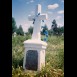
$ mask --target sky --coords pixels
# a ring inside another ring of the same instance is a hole
[[[42,25],[47,24],[48,29],[50,29],[52,24],[52,21],[55,19],[59,27],[60,26],[64,26],[64,0],[12,0],[12,17],[14,17],[16,22],[17,27],[19,27],[19,25],[22,25],[22,27],[24,31],[24,32],[28,32],[27,31],[30,26],[33,26],[32,21],[29,21],[28,18],[29,15],[34,15],[35,13],[35,9],[37,4],[41,4],[42,8],[42,15],[44,13],[48,14],[48,20],[44,20],[46,21],[42,23]]]

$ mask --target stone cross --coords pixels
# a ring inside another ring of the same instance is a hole
[[[42,68],[43,67],[45,66],[45,51],[47,44],[47,43],[41,40],[40,32],[41,28],[41,21],[47,19],[47,14],[41,14],[41,6],[42,5],[38,4],[35,11],[35,15],[31,16],[29,16],[29,20],[32,21],[33,21],[34,27],[32,37],[32,39],[27,39],[29,40],[24,41],[24,45],[25,49],[24,56],[23,65],[23,69],[27,70],[31,70],[40,71]]]
[[[42,5],[38,4],[35,11],[35,15],[31,16],[30,14],[28,18],[29,20],[34,22],[34,27],[32,37],[32,39],[37,40],[41,40],[40,29],[41,31],[41,20],[46,20],[48,18],[47,14],[41,14],[41,6]]]

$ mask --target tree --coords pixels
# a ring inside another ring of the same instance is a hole
[[[58,33],[56,20],[54,19],[52,23],[52,28],[54,36],[55,35]]]
[[[63,32],[64,34],[64,26],[60,27],[57,28],[58,32],[58,35],[62,35]]]
[[[53,32],[52,32],[51,28],[49,31],[48,29],[48,34],[51,36]]]
[[[28,29],[28,33],[32,35],[33,31],[33,27],[31,25]]]
[[[18,35],[24,35],[24,31],[23,30],[22,25],[20,25],[16,32]]]
[[[12,35],[15,31],[16,32],[17,27],[16,26],[16,22],[14,18],[12,16]]]
[[[64,33],[64,26],[61,27],[61,32]]]

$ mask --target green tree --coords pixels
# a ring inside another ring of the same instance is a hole
[[[48,34],[51,36],[53,32],[52,32],[51,28],[49,31],[48,29]]]
[[[64,33],[64,26],[60,27],[57,28],[58,32],[58,35],[62,35],[60,34]]]
[[[14,18],[12,16],[12,35],[15,31],[16,33],[17,27],[16,26],[16,22]]]
[[[52,22],[52,27],[53,33],[55,36],[58,32],[56,20],[54,19]]]
[[[64,33],[64,26],[61,27],[61,32]]]
[[[33,31],[33,27],[31,25],[28,29],[28,33],[32,35]]]
[[[16,32],[18,35],[24,35],[24,31],[23,30],[22,25],[20,25]]]

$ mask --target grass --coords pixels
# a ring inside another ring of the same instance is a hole
[[[23,59],[24,47],[23,42],[28,39],[32,37],[29,35],[27,36],[20,36],[12,37],[12,77],[64,77],[64,37],[62,36],[57,37],[55,36],[49,36],[48,39],[47,45],[48,44],[46,51],[46,65],[40,72],[30,71],[24,72],[23,68],[22,67],[23,63]],[[43,36],[42,37],[43,39]]]

